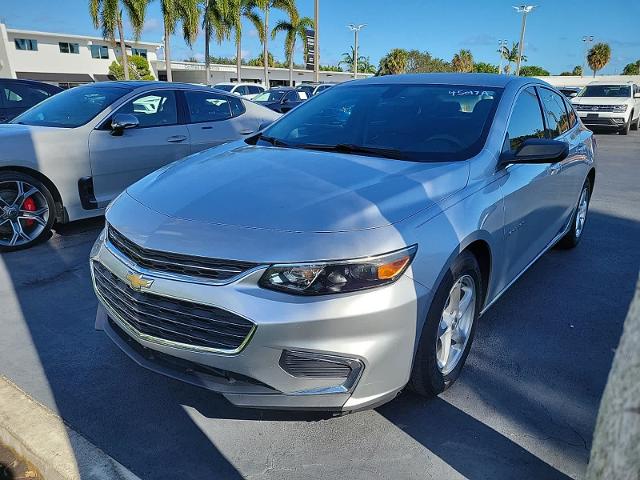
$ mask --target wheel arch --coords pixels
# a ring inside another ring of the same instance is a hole
[[[61,223],[65,223],[68,221],[61,194],[55,185],[47,176],[36,170],[28,167],[20,166],[2,166],[0,169],[0,173],[9,172],[14,172],[21,173],[32,176],[44,184],[50,192],[54,199],[56,206],[56,222]]]

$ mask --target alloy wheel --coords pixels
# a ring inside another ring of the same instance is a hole
[[[575,235],[576,237],[580,237],[585,225],[588,209],[588,200],[589,194],[588,189],[589,188],[585,187],[582,192],[579,200],[576,214]]]
[[[45,195],[35,186],[23,180],[0,181],[0,246],[17,247],[33,241],[40,236],[48,224],[50,212]]]
[[[474,279],[469,275],[464,275],[456,280],[451,289],[440,320],[436,342],[436,358],[438,368],[443,375],[449,374],[459,363],[463,355],[470,336],[475,316],[477,288]]]

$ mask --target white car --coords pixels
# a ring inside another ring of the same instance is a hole
[[[628,134],[630,129],[637,130],[640,123],[640,87],[632,82],[627,82],[618,84],[607,82],[592,82],[574,97],[571,101],[582,121],[588,128],[604,128],[617,130],[624,135]]]
[[[266,90],[265,87],[259,84],[251,83],[244,83],[222,82],[224,83],[219,83],[213,86],[213,88],[227,92],[241,97],[250,100],[252,100],[258,95]]]

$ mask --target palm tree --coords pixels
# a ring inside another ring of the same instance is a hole
[[[350,47],[350,52],[344,52],[342,55],[342,60],[338,61],[338,66],[344,65],[348,71],[354,71],[354,64],[355,50],[353,46]],[[359,71],[363,72],[367,72],[370,70],[371,66],[369,58],[358,54],[358,61]]]
[[[597,71],[602,69],[610,61],[611,55],[611,49],[609,45],[605,43],[596,43],[589,51],[587,57],[587,61],[590,67],[593,71],[593,76],[595,77]]]
[[[261,43],[264,43],[265,32],[263,23],[257,10],[257,0],[233,0],[233,10],[230,22],[231,29],[235,32],[236,54],[237,82],[241,82],[242,50],[242,19],[244,18],[250,21],[258,33],[258,37]]]
[[[205,34],[205,68],[206,84],[209,85],[210,81],[210,41],[214,32],[216,41],[219,45],[224,40],[229,39],[232,26],[232,15],[234,7],[234,3],[238,3],[237,0],[203,0],[203,22],[202,27]]]
[[[297,11],[295,17],[290,18],[289,21],[282,20],[277,23],[273,29],[272,34],[272,39],[275,39],[277,33],[282,32],[286,33],[285,42],[285,57],[289,65],[289,81],[290,87],[294,85],[293,75],[294,61],[294,54],[296,41],[299,37],[303,43],[306,39],[306,30],[314,27],[314,21],[308,17],[297,17]]]
[[[396,48],[392,50],[380,60],[380,64],[377,75],[392,75],[404,73],[406,72],[409,56],[406,50]]]
[[[175,32],[178,21],[181,24],[184,38],[188,45],[192,45],[198,33],[199,13],[198,4],[198,0],[160,0],[164,26],[164,59],[167,77],[167,81],[172,82],[172,77],[170,51],[170,37]]]
[[[505,46],[501,46],[498,51],[501,55],[507,62],[507,64],[504,68],[504,73],[508,74],[510,73],[512,64],[517,62],[519,50],[519,42],[513,42],[511,49]],[[527,58],[524,54],[521,59],[521,62],[527,62]]]
[[[123,67],[125,80],[129,80],[129,65],[126,50],[122,17],[122,8],[126,11],[127,15],[132,26],[135,40],[139,39],[144,26],[145,17],[148,0],[90,0],[89,5],[90,15],[95,27],[102,30],[103,39],[116,43],[115,35],[117,29],[119,40],[121,59],[121,63]]]
[[[451,63],[452,67],[455,72],[467,73],[473,71],[474,62],[473,61],[473,56],[469,50],[462,49],[462,50],[454,55]]]
[[[257,7],[264,12],[264,16],[263,25],[265,34],[262,40],[263,46],[263,58],[269,58],[268,51],[268,45],[269,19],[270,10],[273,8],[282,10],[288,14],[289,18],[297,20],[298,14],[297,9],[295,4],[295,0],[255,0]],[[269,88],[269,71],[268,62],[264,62],[264,83],[266,88]]]

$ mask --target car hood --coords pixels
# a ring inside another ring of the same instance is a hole
[[[177,162],[146,177],[129,188],[127,193],[144,206],[166,216],[184,220],[221,225],[292,232],[343,232],[368,229],[390,225],[431,207],[465,186],[468,178],[468,162],[422,163],[307,150],[253,146],[237,144],[216,148]]]
[[[625,104],[632,99],[625,97],[574,97],[570,100],[573,104],[582,105],[616,105]]]

